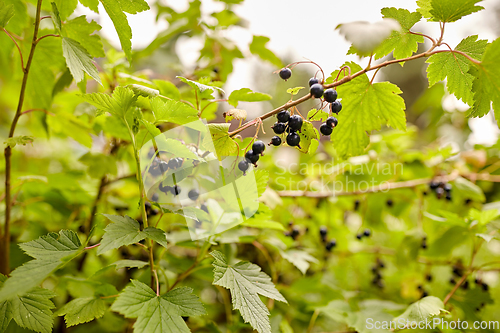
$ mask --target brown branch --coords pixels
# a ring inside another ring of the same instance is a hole
[[[346,83],[350,81],[359,76],[363,75],[369,71],[376,70],[380,68],[388,66],[392,64],[404,62],[430,56],[437,53],[444,52],[451,52],[447,50],[432,51],[435,46],[429,50],[423,53],[417,54],[407,58],[390,60],[384,62],[374,66],[368,67],[358,72],[348,76],[346,76],[340,80],[329,84],[323,85],[325,89],[336,87]],[[228,135],[232,137],[244,130],[250,127],[256,123],[256,119],[260,118],[262,120],[269,118],[281,111],[297,105],[302,103],[308,100],[312,97],[310,93],[304,96],[299,99],[294,101],[290,101],[279,107],[259,117],[248,122],[239,128],[229,133]],[[473,59],[473,58],[468,57],[469,60]],[[473,62],[477,62],[475,58]],[[460,52],[458,51],[452,51],[455,52]]]
[[[47,114],[47,115],[54,116],[56,115],[44,109],[36,108],[35,109],[31,109],[24,111],[21,113],[22,115],[37,111],[43,112]]]
[[[5,163],[5,222],[0,251],[0,273],[7,275],[10,273],[10,230],[11,206],[11,162],[12,148],[8,146],[4,149]],[[24,72],[17,108],[10,127],[8,138],[13,138],[17,124],[22,112],[25,96],[29,72],[33,61],[39,31],[42,0],[38,0],[37,5],[35,22],[31,48]]]
[[[17,42],[14,38],[10,32],[8,32],[4,27],[3,30],[11,39],[14,43],[18,50],[20,57],[21,65],[23,73],[25,70],[24,65],[24,61],[21,49]]]

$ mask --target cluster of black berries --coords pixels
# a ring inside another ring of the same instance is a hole
[[[451,192],[452,188],[451,184],[442,182],[435,181],[431,181],[430,185],[429,183],[429,188],[436,193],[437,198],[440,199],[444,196],[445,196],[446,200],[451,201],[452,199]]]
[[[303,120],[301,116],[297,115],[290,115],[290,111],[284,110],[277,113],[277,121],[272,127],[274,132],[277,136],[272,137],[271,141],[268,145],[280,146],[282,142],[280,135],[286,132],[288,133],[286,137],[286,143],[290,146],[299,146],[300,140],[300,136],[296,133],[301,130],[303,124]]]
[[[357,239],[360,240],[364,237],[370,237],[371,235],[371,230],[369,229],[365,229],[362,233],[358,233],[356,236]]]
[[[149,173],[153,176],[160,176],[167,172],[170,168],[170,170],[175,170],[179,168],[183,165],[184,161],[184,159],[179,157],[180,158],[173,158],[168,161],[168,162],[161,159],[157,157],[155,157],[149,169]]]
[[[310,94],[315,98],[323,98],[325,102],[329,103],[330,111],[332,113],[338,114],[342,108],[341,102],[337,100],[338,95],[336,90],[331,88],[324,90],[323,84],[315,76],[309,80]],[[332,134],[334,128],[338,125],[338,121],[336,117],[330,116],[320,127],[320,131],[322,135],[328,136]],[[292,71],[288,68],[284,68],[280,70],[279,75],[285,81],[291,77]],[[287,143],[291,146],[298,146],[300,139],[297,135],[297,139],[292,140],[295,136],[290,136],[290,133],[287,138]],[[285,127],[277,123],[273,128],[276,134],[280,134],[285,131]],[[278,137],[273,137],[271,144],[277,146],[281,144],[281,139]],[[290,137],[293,143],[297,142],[293,145],[288,143],[289,137]],[[284,123],[287,121],[280,121],[278,117],[278,122]]]
[[[427,249],[427,238],[425,235],[422,239],[421,246],[422,249]]]
[[[455,285],[456,283],[456,278],[460,278],[464,275],[464,271],[465,269],[462,263],[460,262],[458,262],[452,266],[452,271],[453,277],[449,279],[450,284]],[[469,288],[468,287],[468,283],[466,280],[465,283],[461,286],[465,289]]]
[[[417,288],[421,293],[421,298],[423,298],[429,296],[428,292],[424,290],[424,289],[422,285],[418,285]]]
[[[257,166],[256,162],[260,159],[259,158],[263,153],[265,149],[265,143],[259,140],[253,143],[252,148],[252,149],[246,152],[245,157],[245,158],[238,163],[238,167],[245,175],[245,173],[249,168],[251,162],[255,167]]]
[[[385,265],[383,261],[379,258],[378,257],[375,264],[371,269],[371,270],[374,275],[373,279],[372,280],[372,284],[380,288],[384,288],[383,277],[381,273],[381,269],[385,268]]]
[[[476,285],[481,287],[483,290],[483,291],[487,292],[489,289],[489,285],[485,283],[478,278],[477,277],[474,281]]]
[[[293,222],[289,222],[288,225],[288,229],[290,229],[284,232],[285,236],[290,237],[294,240],[296,240],[301,233],[300,229],[299,227],[294,225]],[[304,229],[304,233],[306,233],[308,232],[308,228],[307,227]]]
[[[324,245],[326,250],[330,252],[337,244],[335,239],[332,239],[328,240],[327,237],[328,231],[326,227],[324,226],[322,226],[319,231],[321,240]]]

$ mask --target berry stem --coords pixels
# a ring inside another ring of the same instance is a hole
[[[7,275],[10,273],[10,225],[12,199],[11,196],[11,161],[12,149],[8,144],[4,150],[5,164],[5,219],[3,236],[0,232],[1,247],[0,245],[0,273]],[[36,47],[40,23],[42,0],[37,0],[36,14],[34,26],[34,31],[30,51],[26,65],[23,69],[24,74],[23,76],[18,103],[16,111],[10,127],[8,138],[13,138],[17,124],[22,112],[25,96],[28,78]],[[19,53],[20,51],[19,45],[18,47]]]
[[[25,71],[24,62],[22,52],[20,48],[20,47],[17,42],[14,38],[12,34],[4,28],[3,29],[3,30],[10,38],[13,41],[17,48],[20,56],[21,66],[23,72]]]

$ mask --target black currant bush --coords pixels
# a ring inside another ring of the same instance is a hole
[[[488,324],[487,332],[499,331],[498,232],[500,225],[500,172],[499,143],[473,144],[469,119],[492,114],[500,120],[500,39],[488,41],[477,35],[466,36],[455,46],[448,44],[446,31],[465,15],[482,15],[481,0],[417,0],[417,11],[382,7],[379,23],[356,22],[337,25],[338,31],[353,45],[345,52],[360,59],[347,62],[328,75],[318,63],[307,60],[286,64],[267,47],[269,37],[254,35],[246,50],[227,37],[231,28],[246,26],[235,8],[243,1],[221,0],[224,5],[207,17],[201,1],[191,0],[184,11],[177,11],[160,1],[66,0],[0,0],[0,91],[1,127],[4,138],[4,206],[0,231],[0,332],[251,332],[390,332],[407,328],[414,322],[439,319],[449,325],[460,321],[470,326],[456,330],[467,332],[478,321]],[[275,67],[275,74],[258,72],[277,87],[272,95],[243,88],[227,93],[223,90],[237,58],[257,57]],[[426,59],[425,70],[429,86],[421,95],[403,99],[401,88],[390,82],[376,82],[378,72],[401,65],[403,72],[418,59]],[[129,16],[152,9],[167,26],[144,50],[132,50]],[[76,8],[80,4],[100,16],[106,13],[114,24],[122,50],[116,50],[100,35],[101,26]],[[204,41],[197,62],[185,68],[176,51],[186,37]],[[247,103],[262,102],[273,109],[247,120]],[[440,29],[436,37],[414,30],[417,22]],[[444,100],[461,100],[468,111],[451,110]],[[370,320],[389,325],[376,328],[369,326]],[[450,332],[437,326],[434,331]]]

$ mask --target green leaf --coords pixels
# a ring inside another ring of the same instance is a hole
[[[159,91],[142,85],[136,84],[131,84],[126,86],[126,87],[131,89],[137,96],[148,97],[156,97],[159,95]]]
[[[102,4],[112,21],[120,41],[122,49],[126,55],[127,58],[130,62],[132,57],[131,46],[132,31],[128,23],[127,17],[124,12],[134,14],[140,11],[149,9],[149,6],[142,0],[122,0],[118,1],[114,0],[99,0]],[[92,7],[95,3],[91,3]]]
[[[210,136],[205,136],[203,143],[203,147],[206,149],[214,148],[219,159],[228,156],[238,155],[238,145],[234,139],[230,137],[228,132],[231,125],[230,123],[224,123],[220,124],[216,123],[212,123],[207,125],[210,131]]]
[[[180,76],[177,76],[178,79],[192,87],[194,89],[200,92],[200,94],[208,93],[210,97],[215,91],[217,91],[223,95],[225,94],[224,90],[218,87],[211,85],[209,85],[194,81],[188,79]]]
[[[20,327],[29,329],[36,332],[47,333],[51,333],[53,324],[53,314],[51,309],[56,308],[50,299],[58,295],[49,290],[40,288],[34,288],[23,296],[15,298],[11,300],[13,317],[15,321]]]
[[[137,318],[134,328],[134,333],[189,333],[190,331],[182,317],[183,316],[195,316],[202,315],[206,313],[205,309],[196,296],[192,294],[192,289],[184,287],[174,289],[161,296],[156,295],[150,287],[141,282],[136,280],[132,280],[132,285],[127,286],[112,305],[111,309],[120,313],[127,318]]]
[[[166,233],[162,230],[154,227],[147,227],[142,231],[144,235],[148,238],[153,240],[162,246],[166,248],[168,246]]]
[[[124,87],[116,87],[114,91],[112,96],[105,94],[101,93],[97,93],[87,94],[82,95],[83,99],[94,106],[100,111],[104,112],[108,112],[114,115],[120,116],[123,118],[131,108],[133,104],[136,100],[136,96],[134,94],[132,90]]]
[[[273,98],[269,95],[264,93],[254,92],[251,89],[247,88],[241,88],[241,89],[233,91],[230,95],[228,99],[228,104],[233,105],[231,106],[237,107],[239,101],[247,102],[253,102],[266,101],[271,99]]]
[[[107,218],[113,222],[107,225],[102,239],[101,244],[98,248],[97,253],[99,255],[113,249],[115,249],[125,245],[136,243],[146,238],[146,235],[140,231],[140,226],[137,221],[128,216],[122,216],[102,214]]]
[[[271,327],[269,319],[269,311],[260,298],[259,295],[287,303],[286,299],[277,290],[268,275],[261,271],[260,267],[249,262],[240,262],[234,265],[229,265],[223,254],[214,250],[211,254],[215,259],[213,263],[214,269],[214,279],[213,284],[223,287],[230,290],[232,298],[233,308],[239,310],[245,322],[249,322],[254,329],[261,333],[271,333]]]
[[[299,91],[305,88],[306,87],[296,87],[292,88],[288,88],[286,92],[292,95],[293,96],[297,94],[298,94]]]
[[[4,301],[0,302],[0,333],[6,332],[5,331],[9,325],[9,324],[13,317],[12,310],[12,305],[10,301]],[[5,275],[0,274],[0,289],[3,285],[3,284],[7,278]]]
[[[329,116],[328,112],[322,111],[324,110],[311,109],[308,113],[307,118],[308,120],[313,121],[319,121],[324,122]]]
[[[454,94],[457,98],[462,100],[465,104],[472,105],[474,104],[472,88],[474,77],[469,72],[471,62],[464,56],[458,53],[444,52],[430,56],[426,62],[430,64],[427,68],[427,74],[429,81],[429,86],[432,86],[438,82],[447,79],[447,87],[449,92]],[[487,45],[487,40],[477,40],[478,35],[467,37],[458,44],[455,50],[463,52],[476,59],[480,59]]]
[[[474,96],[474,102],[473,106],[469,111],[468,116],[475,117],[481,117],[487,114],[491,109],[492,102],[496,120],[500,124],[500,69],[498,66],[498,60],[500,56],[500,37],[487,46],[480,65],[471,66],[469,73],[475,77],[472,85],[472,89]]]
[[[358,155],[362,153],[369,141],[367,133],[374,130],[380,130],[382,126],[387,125],[400,130],[406,130],[405,106],[404,101],[399,95],[402,91],[396,86],[388,82],[371,84],[366,75],[361,75],[353,80],[337,88],[339,95],[343,96],[342,103],[344,107],[337,117],[338,119],[338,125],[334,130],[332,136],[332,140],[340,156],[345,157],[349,155]],[[348,63],[353,73],[362,70],[360,66],[354,63]]]
[[[474,5],[483,0],[418,0],[417,4],[421,7],[417,10],[429,21],[439,22],[437,21],[446,22],[454,22],[465,16],[484,9],[483,7]]]
[[[300,144],[296,148],[300,151],[304,153],[313,153],[317,146],[314,142],[318,142],[319,138],[319,134],[311,122],[304,120],[303,124],[299,133],[300,139]]]
[[[7,6],[3,0],[1,1],[0,2],[0,28],[5,28],[5,27],[13,16],[14,16],[15,12],[14,5],[12,4],[8,5]]]
[[[55,2],[51,2],[52,10],[52,14],[51,18],[55,27],[58,32],[60,32],[62,27],[62,22],[58,8]]]
[[[420,322],[433,317],[448,313],[450,313],[444,309],[443,301],[436,297],[432,296],[427,296],[412,304],[406,309],[404,313],[394,319],[393,321],[398,322],[401,320],[412,322]]]
[[[162,95],[177,101],[180,100],[180,93],[177,87],[172,82],[168,81],[157,80],[153,80],[153,82],[158,88],[161,94]]]
[[[92,297],[86,298],[77,298],[72,300],[57,311],[57,315],[62,316],[63,314],[67,327],[89,322],[97,318],[101,318],[107,310],[107,306],[105,300],[100,298]]]
[[[105,55],[102,44],[100,36],[97,34],[93,34],[93,32],[101,30],[101,26],[94,21],[88,22],[85,16],[80,16],[76,18],[68,21],[63,25],[62,30],[65,37],[71,38],[79,43],[84,46],[87,51],[94,57],[104,57]]]
[[[373,23],[362,21],[340,24],[335,28],[344,36],[347,41],[351,42],[355,49],[362,55],[369,55],[387,38],[391,35],[393,31],[401,31],[401,26],[397,21],[391,18],[386,18],[381,21]]]
[[[99,0],[79,0],[81,4],[90,9],[96,13],[98,13],[98,10]]]
[[[481,226],[483,226],[493,221],[499,217],[500,213],[497,209],[483,210],[480,211],[476,209],[471,209],[469,212],[468,217],[473,220],[477,221],[477,223]]]
[[[475,201],[484,202],[486,199],[484,194],[480,187],[466,179],[462,177],[459,177],[455,180],[454,185],[455,186],[459,193],[465,197]]]
[[[5,144],[11,148],[13,148],[17,145],[21,145],[25,146],[27,144],[32,144],[33,140],[34,142],[34,137],[30,136],[15,136],[17,137],[12,137],[7,139],[4,143]]]
[[[282,257],[288,261],[301,271],[301,273],[305,275],[310,266],[310,263],[318,263],[319,261],[314,257],[308,253],[304,251],[298,250],[293,250],[293,249],[285,252],[281,252]]]
[[[66,262],[74,258],[78,251],[81,245],[79,238],[75,232],[68,230],[62,230],[58,233],[50,233],[35,240],[20,245],[21,249],[27,254],[36,259],[27,262],[21,266],[16,268],[0,290],[0,302],[22,295],[41,283],[50,274],[61,266]]]
[[[74,12],[77,7],[78,1],[79,0],[54,0],[55,4],[57,7],[59,11],[60,19],[65,20]]]
[[[101,83],[98,71],[92,61],[92,58],[85,48],[81,46],[78,42],[72,39],[67,37],[63,37],[62,40],[63,54],[66,59],[66,63],[71,73],[77,82],[81,81],[85,78],[84,73],[86,73],[99,83]]]
[[[117,175],[117,169],[116,162],[113,156],[107,155],[100,153],[95,153],[89,152],[83,156],[78,160],[89,168],[87,170],[88,175],[94,178],[98,179],[102,178],[105,174]]]
[[[144,261],[136,260],[129,260],[125,259],[123,260],[119,260],[110,265],[110,266],[113,265],[117,266],[114,268],[117,270],[124,268],[141,268],[146,266],[150,264],[149,263]]]
[[[180,102],[172,100],[164,101],[159,97],[155,97],[150,100],[151,108],[153,113],[155,117],[155,123],[168,122],[181,125],[189,123],[198,120],[198,111],[185,103]]]
[[[424,39],[423,36],[412,34],[411,35],[410,30],[415,24],[421,20],[422,16],[419,12],[411,12],[405,9],[399,9],[393,7],[389,8],[383,8],[381,12],[384,18],[391,18],[397,20],[401,26],[401,31],[393,31],[389,37],[377,48],[376,52],[375,59],[379,59],[392,52],[395,59],[402,59],[410,56],[418,50],[418,43],[423,43]]]
[[[277,67],[282,67],[282,61],[271,51],[265,46],[270,40],[270,38],[263,36],[253,36],[253,39],[249,46],[250,52],[255,55],[259,56],[263,60],[269,62]]]
[[[120,6],[121,10],[127,13],[132,14],[136,14],[140,12],[145,11],[150,9],[148,4],[146,1],[142,0],[117,0]]]

